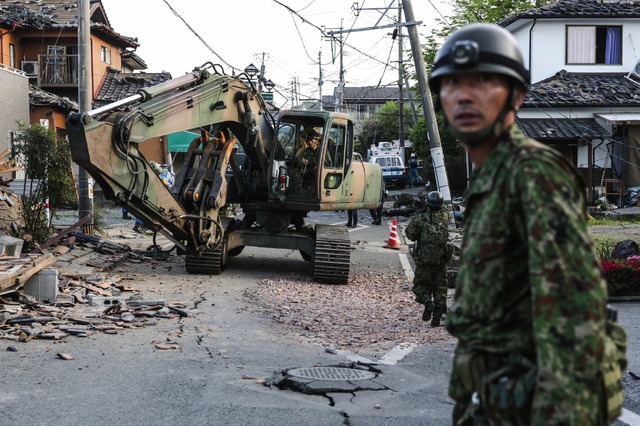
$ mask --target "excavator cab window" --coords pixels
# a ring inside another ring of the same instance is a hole
[[[293,158],[297,148],[296,145],[296,136],[295,138],[296,130],[294,124],[285,123],[279,127],[277,137],[277,148],[276,158],[284,160],[293,160]]]
[[[274,172],[272,176],[274,182],[279,181],[281,176],[285,176],[283,180],[288,181],[287,190],[288,195],[310,198],[317,196],[317,176],[323,164],[320,157],[323,150],[322,143],[324,131],[324,121],[294,120],[290,122],[281,122],[278,129],[277,144],[274,159],[276,163],[273,167]]]
[[[325,158],[325,167],[329,168],[340,169],[344,168],[345,130],[343,126],[339,126],[334,124],[331,127],[327,141],[327,146]]]

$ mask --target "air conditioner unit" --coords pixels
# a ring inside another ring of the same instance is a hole
[[[39,73],[39,65],[38,61],[22,61],[21,63],[21,67],[22,71],[26,73],[27,76],[32,77],[37,77]]]

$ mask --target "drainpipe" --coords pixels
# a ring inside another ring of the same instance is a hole
[[[530,77],[532,74],[532,34],[533,30],[537,23],[537,19],[533,19],[533,24],[531,27],[529,31],[529,69]]]

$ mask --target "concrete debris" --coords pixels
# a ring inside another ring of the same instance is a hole
[[[145,259],[144,252],[133,253],[129,247],[76,233],[73,237],[73,246],[65,250],[58,249],[59,245],[40,254],[29,254],[22,258],[0,255],[0,339],[26,343],[34,339],[62,340],[70,336],[85,337],[98,333],[116,334],[124,330],[155,325],[157,319],[179,319],[191,315],[183,303],[169,303],[162,299],[147,299],[134,287],[124,284],[129,278],[108,274],[115,266],[128,259]],[[180,349],[174,341],[155,345],[159,349]],[[73,356],[66,354],[57,354],[61,359],[72,360]],[[153,261],[151,256],[146,261]]]

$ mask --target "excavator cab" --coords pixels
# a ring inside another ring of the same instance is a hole
[[[380,201],[381,180],[377,175],[379,171],[367,163],[363,163],[358,155],[354,155],[354,124],[350,117],[343,113],[292,110],[283,112],[280,117],[276,132],[276,146],[272,153],[271,192],[271,198],[281,205],[299,208],[304,205],[303,209],[310,211],[329,210],[338,210],[352,208],[366,208]]]

